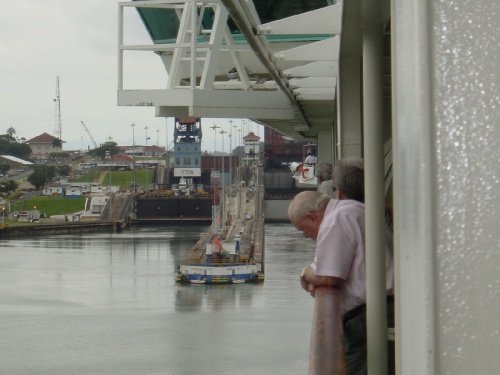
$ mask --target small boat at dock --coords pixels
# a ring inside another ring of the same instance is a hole
[[[205,280],[201,280],[193,279],[189,281],[191,282],[189,283],[196,284],[205,284]]]

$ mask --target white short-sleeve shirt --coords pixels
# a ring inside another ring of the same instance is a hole
[[[307,164],[315,164],[317,163],[317,159],[316,157],[312,155],[309,155],[305,158],[304,163]]]
[[[353,200],[342,200],[332,199],[326,209],[323,220],[320,226],[317,239],[316,254],[312,267],[316,275],[336,277],[345,280],[340,288],[342,308],[343,314],[366,302],[366,277],[365,254],[365,217],[364,204]],[[387,230],[386,261],[386,271],[387,280],[386,287],[388,295],[392,294],[393,286],[393,268],[392,235]]]

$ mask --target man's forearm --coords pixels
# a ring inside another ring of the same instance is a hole
[[[305,268],[304,275],[304,279],[306,283],[311,284],[316,287],[321,286],[339,287],[342,284],[343,280],[339,278],[331,276],[322,276],[316,275],[313,269],[309,266]]]

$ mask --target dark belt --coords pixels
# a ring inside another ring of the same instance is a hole
[[[352,319],[366,312],[366,304],[363,304],[351,310],[346,313],[343,318],[343,323],[344,325]],[[393,303],[394,301],[394,297],[394,295],[387,296],[387,303]]]

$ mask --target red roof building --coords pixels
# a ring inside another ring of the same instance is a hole
[[[244,143],[244,151],[245,155],[243,159],[244,160],[256,160],[259,158],[260,146],[260,137],[256,135],[252,132],[249,132],[249,134],[243,137]]]
[[[130,157],[125,155],[116,155],[112,157],[111,157],[110,161],[113,162],[133,162],[133,158]]]
[[[51,153],[62,152],[62,146],[64,142],[58,138],[49,134],[45,132],[25,142],[30,146],[32,152],[32,157],[36,159],[47,159]],[[60,146],[54,147],[54,143],[55,139],[60,141]]]

